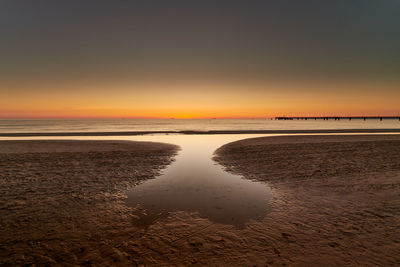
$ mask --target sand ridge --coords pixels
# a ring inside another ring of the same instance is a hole
[[[274,211],[265,218],[263,228],[270,227],[268,235],[273,236],[280,230],[283,237],[275,240],[280,252],[280,258],[285,258],[294,265],[358,265],[385,266],[399,264],[400,258],[400,135],[377,135],[375,136],[299,136],[247,139],[225,145],[216,151],[215,160],[221,164],[229,171],[240,174],[247,178],[266,182],[273,188],[276,197],[273,203]],[[285,246],[285,240],[291,244]]]
[[[118,236],[126,234],[125,230],[131,226],[131,210],[123,204],[124,196],[123,191],[128,187],[157,176],[172,160],[178,149],[175,145],[145,142],[101,141],[1,141],[0,146],[0,265],[28,265],[33,264],[37,266],[63,264],[67,265],[100,263],[104,265],[110,264],[121,255],[107,243],[118,240]],[[99,256],[99,251],[108,256]],[[135,262],[125,260],[131,264]]]

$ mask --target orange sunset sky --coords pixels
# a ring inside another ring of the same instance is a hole
[[[287,115],[398,115],[400,111],[400,36],[398,32],[400,25],[400,3],[395,1],[266,1],[49,1],[1,1],[0,6],[0,54],[0,118],[77,118],[100,117],[163,118],[200,118],[267,117]]]

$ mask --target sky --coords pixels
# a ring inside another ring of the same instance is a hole
[[[107,1],[75,0],[1,0],[0,5],[0,118],[60,118],[103,117],[162,118],[254,117],[336,115],[398,115],[400,111],[400,0],[325,0],[273,0],[269,1],[255,0],[203,0],[199,1],[175,0],[111,0]]]

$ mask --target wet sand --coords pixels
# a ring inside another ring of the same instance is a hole
[[[126,147],[130,142],[124,142],[117,148],[109,147],[103,151],[83,152],[82,141],[74,146],[67,142],[52,146],[53,141],[35,148],[20,142],[0,142],[0,265],[31,264],[41,265],[138,266],[200,265],[217,266],[333,266],[337,265],[380,266],[396,265],[400,259],[400,136],[382,136],[311,136],[271,137],[243,140],[226,145],[217,151],[215,159],[229,171],[242,175],[247,178],[262,181],[271,187],[272,197],[268,203],[270,210],[262,220],[251,220],[243,227],[213,222],[194,212],[173,211],[155,220],[145,227],[137,225],[134,209],[125,205],[124,189],[142,180],[153,177],[170,162],[176,150],[173,145],[131,143],[132,151]],[[141,145],[142,152],[135,152],[136,145]]]
[[[178,148],[174,145],[146,142],[102,141],[0,141],[0,266],[30,265],[41,266],[61,264],[65,265],[82,264],[96,264],[108,265],[124,257],[115,247],[120,242],[122,236],[125,241],[130,234],[138,229],[132,229],[130,209],[124,205],[124,189],[156,176],[173,160]],[[136,263],[128,257],[123,261]]]
[[[391,266],[399,264],[400,260],[400,136],[300,136],[247,139],[225,145],[217,151],[215,159],[229,171],[242,175],[247,178],[267,182],[275,193],[275,200],[272,204],[274,211],[270,213],[259,228],[263,233],[263,237],[273,241],[274,246],[278,252],[275,258],[294,265],[355,265],[364,266],[368,265]]]

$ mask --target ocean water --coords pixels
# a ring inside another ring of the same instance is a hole
[[[284,121],[280,121],[268,119],[76,119],[72,120],[62,119],[54,120],[56,119],[12,120],[0,120],[0,133],[13,133],[42,132],[46,133],[55,132],[107,132],[130,131],[198,131],[223,130],[302,130],[325,129],[400,129],[400,121],[388,119],[382,121],[370,119],[365,121],[361,120],[342,120],[338,121],[330,120],[326,121],[320,120],[309,120],[305,121],[301,120]]]

